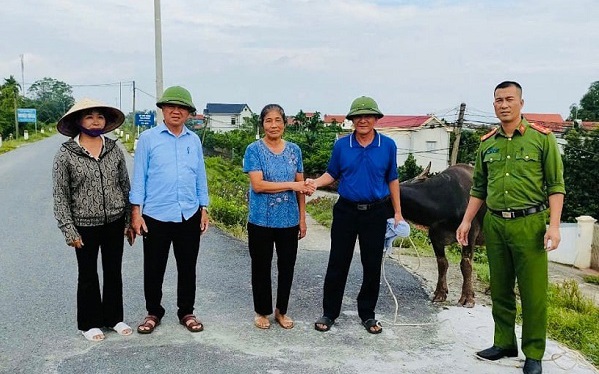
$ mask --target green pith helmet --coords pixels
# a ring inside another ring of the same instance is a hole
[[[180,86],[173,86],[166,89],[161,97],[156,104],[161,109],[163,104],[173,104],[180,105],[188,107],[191,113],[196,112],[196,108],[193,103],[191,95],[189,91],[184,88]]]
[[[365,115],[367,114],[374,115],[378,118],[382,118],[384,115],[379,109],[377,104],[375,100],[369,97],[363,96],[357,98],[352,102],[351,107],[349,112],[345,117],[350,120],[354,117],[360,115]]]

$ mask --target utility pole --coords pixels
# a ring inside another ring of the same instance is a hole
[[[21,89],[22,89],[23,96],[25,96],[25,88],[24,71],[24,54],[22,54],[20,55],[21,63],[21,67],[22,81],[22,85]]]
[[[136,107],[136,92],[135,81],[133,81],[132,84],[133,89],[132,106],[133,121],[133,125],[137,127],[137,138],[139,138],[139,126],[135,123]]]
[[[156,98],[161,98],[163,91],[163,77],[162,54],[161,22],[161,9],[160,0],[154,0],[155,24],[155,48],[156,82]],[[163,118],[162,111],[157,109],[156,114],[157,124],[163,123]]]
[[[457,158],[458,154],[461,135],[461,131],[463,123],[464,116],[466,105],[465,103],[461,103],[457,122],[454,127],[455,137],[451,156],[450,165],[455,165],[457,162]]]
[[[16,133],[15,136],[15,140],[18,139],[19,135],[19,125],[17,111],[18,107],[17,102],[17,97],[15,92],[14,103],[15,122]]]

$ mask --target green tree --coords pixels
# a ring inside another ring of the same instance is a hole
[[[223,133],[217,132],[207,129],[198,130],[198,135],[203,138],[202,143],[207,155],[215,155],[232,160],[233,163],[240,166],[242,163],[243,156],[246,148],[249,144],[255,140],[255,134],[253,129],[246,128],[242,128]]]
[[[297,131],[303,131],[307,126],[308,117],[307,116],[301,109],[293,118],[293,120],[292,124]]]
[[[580,119],[584,121],[599,121],[599,81],[594,81],[590,86],[587,92],[581,99],[579,105],[572,105],[570,109],[570,119]]]
[[[22,98],[19,94],[21,87],[12,74],[9,78],[5,78],[3,83],[0,87],[0,134],[4,140],[8,138],[9,134],[14,133],[16,129],[15,126],[15,107],[21,106]]]
[[[419,175],[424,169],[416,163],[416,160],[412,153],[409,153],[407,158],[403,166],[399,166],[398,169],[399,178],[400,182],[411,179]]]
[[[245,117],[242,125],[241,126],[242,129],[251,131],[255,134],[259,134],[259,133],[261,126],[259,119],[259,115],[255,113],[252,113],[251,117]]]
[[[304,175],[311,177],[318,176],[326,171],[327,165],[332,151],[333,145],[341,129],[339,126],[325,127],[318,111],[310,119],[301,110],[296,117],[296,124],[287,125],[285,130],[284,139],[297,144],[302,151],[304,168]],[[254,115],[245,121],[241,128],[224,133],[217,133],[207,129],[197,130],[207,155],[216,155],[232,160],[233,164],[240,165],[247,146],[256,139],[256,128],[260,127],[258,115]]]
[[[480,144],[480,137],[485,134],[489,130],[485,129],[478,129],[474,130],[466,129],[462,129],[460,138],[460,142],[458,151],[457,162],[460,163],[474,164],[476,156],[476,152]],[[449,153],[452,153],[455,136],[455,132],[450,134],[450,149]]]
[[[64,82],[51,78],[46,77],[33,83],[28,90],[29,97],[32,101],[33,106],[37,109],[38,121],[46,123],[55,122],[73,105],[75,101],[72,95],[72,87]]]
[[[308,177],[313,177],[318,176],[325,172],[327,167],[334,143],[338,135],[343,130],[338,126],[332,126],[326,127],[319,111],[308,117],[301,109],[294,118],[293,125],[294,131],[286,131],[285,138],[295,143],[301,148],[304,162],[304,174]]]
[[[599,162],[599,130],[595,130],[591,132],[580,130],[571,130],[566,135],[567,144],[565,145],[563,158],[564,166],[564,176],[567,194],[566,194],[562,218],[566,222],[575,222],[575,218],[581,215],[589,215],[596,218],[599,217],[599,184],[599,170],[596,166]]]

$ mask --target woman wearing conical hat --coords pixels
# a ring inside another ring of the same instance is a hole
[[[77,318],[78,328],[87,340],[100,341],[106,338],[101,328],[109,328],[121,335],[130,335],[132,330],[123,320],[122,279],[121,272],[123,249],[123,235],[130,219],[130,206],[128,199],[130,184],[123,153],[114,140],[103,135],[117,128],[124,122],[124,115],[120,110],[90,99],[83,99],[73,105],[57,124],[57,131],[71,138],[63,143],[55,156],[53,170],[54,214],[68,245],[74,248],[78,265],[77,306]],[[101,293],[97,269],[97,258],[100,251],[102,256],[103,288]],[[130,243],[135,238],[130,235]]]

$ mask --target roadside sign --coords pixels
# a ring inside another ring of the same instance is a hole
[[[154,118],[154,113],[135,113],[135,125],[138,126],[147,126],[149,127],[154,126],[155,119]]]
[[[18,108],[17,111],[17,120],[18,122],[31,123],[36,123],[36,109],[30,109]]]

